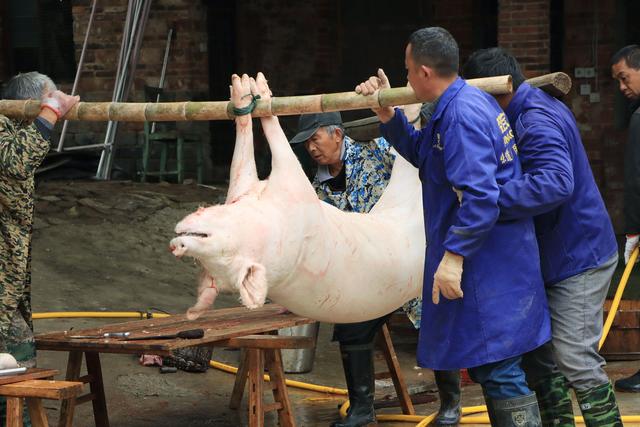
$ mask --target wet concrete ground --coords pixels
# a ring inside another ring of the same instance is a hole
[[[38,188],[33,254],[33,306],[35,312],[90,310],[144,310],[149,307],[158,307],[171,313],[181,313],[194,303],[198,268],[189,260],[178,261],[166,250],[176,222],[206,201],[212,203],[223,201],[227,188],[211,189],[191,185],[145,184],[126,182],[73,182],[48,182]],[[135,357],[127,355],[102,355],[103,373],[111,425],[118,427],[218,426],[225,427],[246,425],[246,399],[240,412],[228,409],[234,375],[212,369],[202,374],[185,373],[160,374],[157,367],[142,367]],[[288,388],[298,426],[327,426],[338,414],[338,406],[345,397]],[[337,344],[330,342],[331,325],[322,324],[315,364],[312,373],[287,377],[315,384],[345,387]],[[435,397],[436,390],[431,371],[415,369],[415,336],[395,334],[393,339],[410,390],[430,390]],[[36,333],[92,327],[108,322],[115,323],[123,320],[59,319],[35,321]],[[63,379],[68,355],[44,350],[38,354],[39,366],[59,369]],[[610,363],[607,369],[613,380],[630,375],[640,368],[640,361]],[[623,414],[640,413],[640,394],[620,394],[618,398]],[[463,387],[464,406],[483,404],[480,389],[476,384]],[[83,404],[76,409],[75,426],[93,426],[91,404]],[[626,298],[640,298],[640,268],[636,268],[625,293]],[[238,353],[216,348],[212,358],[237,366]],[[225,296],[216,300],[216,309],[237,304],[237,296]],[[394,393],[389,382],[378,382],[377,399]],[[429,414],[437,409],[438,401],[415,406],[419,414]],[[52,426],[59,413],[57,402],[46,401]],[[276,418],[271,413],[266,420],[267,427],[277,425]],[[398,408],[380,409],[378,413],[399,413]],[[622,271],[620,267],[613,281],[616,286]],[[383,360],[379,356],[375,364],[382,370]],[[383,423],[390,426],[413,425],[405,423]]]

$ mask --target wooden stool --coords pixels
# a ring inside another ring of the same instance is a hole
[[[264,413],[277,409],[280,425],[284,427],[295,427],[295,422],[286,387],[281,354],[281,349],[293,349],[310,348],[316,345],[311,337],[287,337],[275,335],[251,335],[243,337],[230,339],[221,345],[225,347],[245,349],[245,356],[238,369],[229,407],[235,409],[240,407],[246,381],[249,381],[248,409],[249,413],[249,426],[264,427]],[[272,389],[275,403],[265,404],[263,400],[263,393],[265,386],[264,370],[266,366],[269,376],[267,387]]]
[[[75,399],[82,389],[82,383],[78,382],[45,380],[28,380],[9,384],[0,385],[0,395],[5,396],[7,400],[7,410],[6,427],[19,427],[23,426],[23,397],[26,401],[33,427],[45,427],[49,426],[46,414],[41,399],[47,399],[60,400],[68,402],[70,415],[66,422],[61,426],[71,426],[72,422]]]
[[[415,410],[410,396],[407,389],[406,383],[399,364],[398,358],[392,343],[387,323],[384,323],[378,336],[379,344],[384,355],[388,368],[388,372],[380,372],[375,374],[375,379],[382,379],[391,378],[402,410],[403,414],[408,415],[415,415]]]

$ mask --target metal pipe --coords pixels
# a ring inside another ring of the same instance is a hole
[[[81,54],[79,59],[76,73],[71,93],[71,95],[75,95],[79,81],[83,64],[89,36],[92,25],[97,3],[97,0],[93,0],[93,2],[85,36],[83,43]],[[58,146],[56,151],[61,153],[63,146],[65,137],[68,125],[68,121],[65,120],[60,134]]]

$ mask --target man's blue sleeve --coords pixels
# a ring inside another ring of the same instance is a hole
[[[451,122],[444,134],[444,164],[447,178],[453,186],[452,191],[456,190],[461,192],[461,201],[453,223],[449,229],[445,238],[444,247],[449,251],[466,257],[474,253],[482,244],[497,220],[499,215],[498,205],[499,189],[496,181],[497,159],[492,141],[482,130],[464,123]]]
[[[542,116],[535,120],[535,124],[530,125],[519,123],[517,146],[523,172],[520,178],[508,181],[500,187],[499,207],[501,220],[511,220],[535,216],[550,211],[565,202],[572,195],[574,186],[573,167],[566,139],[556,125]]]
[[[421,133],[414,128],[413,125],[409,124],[404,114],[400,109],[396,108],[394,116],[388,123],[381,123],[380,128],[382,136],[395,148],[397,152],[415,167],[419,168],[419,145],[421,138]]]

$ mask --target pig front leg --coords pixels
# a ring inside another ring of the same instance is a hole
[[[187,310],[186,316],[188,320],[195,320],[205,311],[210,307],[211,307],[219,293],[219,291],[216,285],[215,280],[204,268],[199,279],[198,296],[196,304]]]

